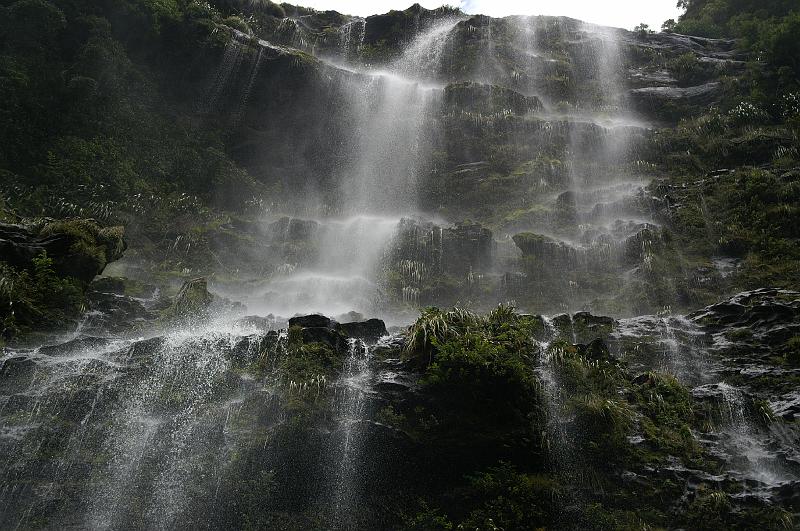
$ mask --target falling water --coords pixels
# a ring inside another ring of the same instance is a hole
[[[366,419],[368,399],[371,388],[373,375],[370,364],[370,350],[360,339],[350,339],[348,343],[348,356],[345,362],[341,376],[336,383],[335,408],[337,419],[337,426],[333,436],[333,449],[327,453],[335,470],[331,485],[334,490],[332,498],[331,519],[334,528],[347,529],[353,520],[359,495],[362,438],[363,434],[361,424]]]
[[[366,31],[366,20],[361,18],[357,18],[339,27],[339,32],[342,54],[345,60],[350,60],[359,56],[363,47]]]
[[[764,434],[760,433],[754,422],[747,413],[745,405],[747,401],[743,392],[723,381],[717,385],[722,397],[723,421],[719,428],[726,438],[726,449],[730,454],[730,458],[735,468],[741,471],[744,476],[758,481],[767,486],[776,486],[797,479],[787,472],[776,459],[775,452],[768,451],[764,438]]]
[[[221,98],[228,86],[230,80],[239,66],[241,62],[245,47],[235,36],[227,42],[222,60],[210,86],[207,90],[205,100],[205,108],[208,110],[216,110],[219,104]]]
[[[312,243],[319,251],[319,259],[305,267],[286,267],[285,273],[279,270],[262,288],[252,290],[244,299],[250,309],[264,315],[271,313],[276,315],[289,316],[299,313],[320,313],[334,316],[352,311],[373,316],[380,306],[381,296],[377,280],[381,273],[381,261],[387,248],[394,237],[400,218],[363,215],[355,215],[349,218],[320,220],[318,234]]]
[[[417,212],[417,183],[427,160],[426,119],[434,114],[440,91],[432,86],[426,76],[436,74],[449,33],[458,21],[447,20],[436,23],[416,36],[412,42],[404,48],[402,55],[384,71],[368,73],[366,80],[352,90],[354,112],[358,118],[356,126],[356,158],[343,177],[340,189],[345,212],[352,213],[394,214],[407,215]]]

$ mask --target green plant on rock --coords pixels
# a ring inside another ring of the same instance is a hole
[[[0,318],[2,322],[2,337],[10,339],[34,328],[46,330],[57,330],[75,323],[83,308],[83,293],[80,283],[76,279],[59,277],[55,272],[53,261],[45,252],[32,259],[32,271],[18,271],[0,261]]]
[[[504,462],[481,473],[468,477],[470,484],[467,495],[468,503],[477,506],[457,528],[462,529],[520,530],[546,528],[554,524],[560,499],[563,494],[559,485],[552,477],[545,475],[520,473],[513,465]]]
[[[692,433],[691,425],[694,420],[694,410],[690,392],[672,376],[651,372],[641,378],[641,383],[634,385],[632,397],[638,409],[643,415],[639,421],[647,442],[656,452],[642,457],[646,459],[665,460],[670,454],[691,461],[700,458],[701,450]]]
[[[406,355],[414,359],[427,363],[432,362],[437,344],[445,344],[448,340],[465,334],[482,332],[483,326],[483,319],[472,312],[459,308],[443,311],[437,308],[427,308],[422,311],[421,315],[409,329],[406,347]]]

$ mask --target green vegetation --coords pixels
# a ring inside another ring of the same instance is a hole
[[[715,484],[700,480],[687,509],[675,515],[665,500],[678,501],[685,493],[684,480],[654,471],[680,463],[689,470],[702,471],[712,478],[721,465],[697,439],[708,428],[705,408],[673,376],[656,373],[632,375],[599,338],[582,345],[556,339],[543,351],[530,338],[543,333],[537,319],[519,315],[509,307],[502,307],[485,316],[457,309],[446,311],[428,308],[410,329],[406,356],[423,363],[420,394],[411,404],[396,401],[379,416],[411,436],[431,458],[415,477],[415,499],[401,511],[409,529],[527,529],[576,525],[586,529],[627,529],[658,528],[679,524],[694,527],[723,518],[729,528],[746,529],[750,522],[764,521],[769,528],[780,528],[788,513],[765,506],[743,508],[730,496],[739,486],[714,494]],[[558,386],[542,380],[542,367],[547,367]],[[609,330],[594,322],[595,337],[603,337]],[[622,469],[637,479],[632,485],[619,476]],[[570,506],[569,499],[581,499],[580,508]],[[590,324],[588,316],[579,316],[585,328]]]
[[[42,329],[63,329],[76,322],[83,308],[83,298],[82,287],[78,281],[73,278],[62,278],[55,273],[53,261],[44,253],[33,259],[31,270],[18,271],[0,262],[0,335],[0,341],[14,338],[25,332]]]

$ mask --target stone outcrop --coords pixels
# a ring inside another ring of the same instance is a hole
[[[33,259],[45,253],[52,259],[56,273],[64,277],[73,277],[87,283],[102,272],[107,264],[121,258],[126,246],[122,236],[123,232],[122,227],[104,228],[92,220],[77,219],[24,225],[6,224],[0,223],[0,259],[17,268],[28,269],[32,268]]]

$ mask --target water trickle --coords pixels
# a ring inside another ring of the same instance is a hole
[[[261,66],[264,50],[259,46],[256,54],[256,58],[251,67],[247,82],[242,92],[241,97],[236,110],[232,116],[232,122],[231,126],[234,127],[240,123],[243,112],[244,113]]]
[[[723,421],[719,428],[726,438],[726,449],[730,454],[730,458],[734,467],[747,478],[753,479],[767,486],[777,486],[796,479],[777,460],[775,454],[767,449],[764,434],[759,432],[746,410],[746,397],[741,390],[723,381],[717,385],[722,395]]]
[[[331,520],[335,529],[350,529],[356,511],[359,496],[361,469],[361,455],[363,431],[361,424],[367,418],[368,408],[368,396],[371,391],[373,373],[370,363],[370,349],[360,340],[351,338],[348,342],[348,353],[341,376],[336,383],[335,406],[337,427],[333,435],[332,449],[327,455],[333,460],[334,472],[331,485],[333,489],[331,512]]]
[[[206,110],[211,111],[216,110],[225,91],[231,79],[241,62],[245,46],[235,37],[229,40],[226,46],[223,57],[211,84],[206,92],[205,105]]]
[[[342,55],[345,60],[352,60],[359,57],[363,46],[366,33],[366,19],[357,18],[339,27],[339,36]]]

